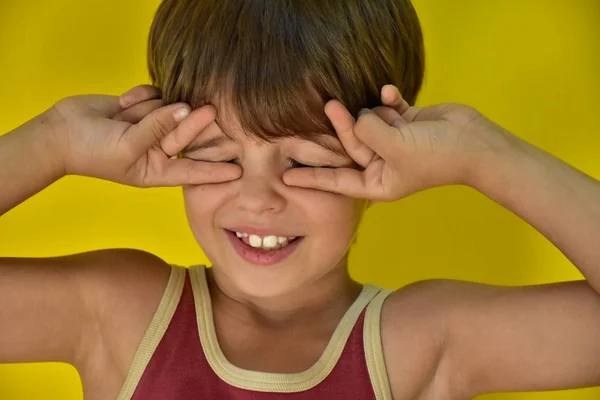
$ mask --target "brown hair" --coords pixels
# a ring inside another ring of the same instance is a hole
[[[373,108],[380,105],[380,90],[386,84],[396,84],[409,104],[414,104],[423,81],[424,69],[423,39],[418,18],[410,0],[164,0],[158,8],[149,36],[148,61],[151,80],[162,90],[164,103],[186,102],[195,108],[227,98],[244,131],[268,141],[289,135],[308,138],[316,133],[336,135],[323,110],[324,104],[331,99],[338,99],[354,115],[363,107]]]

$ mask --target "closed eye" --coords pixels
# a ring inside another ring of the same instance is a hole
[[[288,159],[288,163],[291,168],[334,168],[333,166],[329,166],[325,165],[321,166],[322,165],[310,165],[304,164],[296,160],[292,159]]]
[[[189,155],[183,154],[182,156],[191,160],[196,161],[212,163],[223,163],[240,164],[238,158],[231,159],[227,160],[216,160],[206,159],[209,157],[198,158],[190,157]]]
[[[293,168],[335,168],[334,166],[328,165],[310,165],[302,163],[294,159],[289,158],[287,162],[290,167]],[[240,165],[240,161],[237,157],[233,159],[218,161],[208,161],[210,162],[214,162],[219,163],[219,162],[235,164]],[[196,161],[202,161],[197,159],[196,159]],[[189,158],[193,159],[194,158],[188,157]]]

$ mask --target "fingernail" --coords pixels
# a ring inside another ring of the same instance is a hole
[[[371,112],[371,110],[367,108],[365,108],[361,109],[358,113],[358,117],[361,117],[363,115]]]
[[[179,122],[186,118],[189,115],[190,111],[187,106],[183,106],[178,108],[174,111],[174,118],[176,122]]]

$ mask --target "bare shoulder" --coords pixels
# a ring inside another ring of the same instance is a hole
[[[119,385],[118,380],[124,377],[138,345],[158,306],[169,279],[171,267],[159,258],[151,254],[136,250],[119,249],[94,251],[58,257],[42,258],[0,258],[0,355],[0,363],[17,363],[59,361],[74,365],[81,374],[85,388],[91,376],[99,376],[107,387],[108,371],[115,387]]]
[[[413,283],[399,289],[390,295],[384,304],[382,311],[381,328],[382,341],[386,366],[394,399],[406,399],[461,398],[459,384],[446,379],[446,366],[442,364],[450,321],[450,314],[455,311],[457,295],[468,297],[467,292],[481,285],[449,280],[426,280]]]
[[[524,286],[501,286],[449,280],[432,280],[412,284],[393,293],[384,306],[382,313],[382,337],[386,365],[395,399],[413,398],[420,399],[469,399],[483,393],[559,390],[595,386],[600,382],[600,343],[597,339],[600,334],[600,297],[586,281],[576,281]],[[413,388],[409,396],[405,395],[407,386]]]
[[[138,346],[160,303],[170,276],[171,266],[157,256],[143,251],[130,249],[115,249],[83,254],[82,258],[89,257],[90,261],[83,263],[87,266],[80,272],[80,286],[86,297],[85,301],[94,314],[94,324],[89,328],[88,341],[83,343],[86,355],[79,369],[85,384],[86,374],[91,373],[95,374],[99,371],[114,371],[116,380],[125,377]]]

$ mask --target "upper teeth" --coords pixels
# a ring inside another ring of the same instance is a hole
[[[288,244],[289,240],[295,239],[295,237],[284,237],[272,235],[268,235],[263,237],[256,235],[243,232],[236,232],[236,236],[243,239],[247,243],[254,248],[258,248],[273,249],[277,247],[283,247]]]

